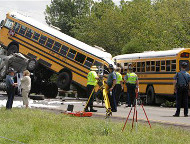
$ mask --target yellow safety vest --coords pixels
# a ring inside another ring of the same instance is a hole
[[[120,83],[122,80],[122,75],[118,72],[116,72],[116,84],[120,84]]]
[[[127,79],[127,83],[134,84],[136,84],[137,79],[137,75],[134,73],[127,73],[127,77],[128,77]]]
[[[91,85],[96,86],[97,82],[96,77],[97,77],[97,73],[95,71],[91,71],[88,73],[87,80],[87,85]]]

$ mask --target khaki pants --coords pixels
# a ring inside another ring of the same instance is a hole
[[[22,91],[23,105],[28,105],[29,103],[28,99],[29,91],[23,89]]]

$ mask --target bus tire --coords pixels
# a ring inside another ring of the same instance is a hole
[[[61,72],[63,73],[60,73],[57,79],[57,84],[58,88],[60,88],[64,90],[68,90],[70,87],[71,79],[70,75],[66,72]]]
[[[13,44],[14,45],[10,45],[8,48],[7,53],[9,55],[14,53],[18,53],[19,51],[17,46]]]
[[[46,85],[44,89],[43,94],[46,98],[56,98],[56,97],[58,93],[58,88],[56,84],[57,83],[50,83]]]
[[[153,86],[149,86],[147,90],[147,94],[146,92],[147,96],[147,104],[154,104],[155,102],[155,95]]]
[[[27,69],[30,71],[36,70],[35,69],[37,66],[37,60],[35,59],[32,59],[28,60]]]

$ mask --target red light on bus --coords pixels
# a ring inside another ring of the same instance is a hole
[[[180,55],[182,58],[189,58],[189,53],[185,53],[185,52]]]

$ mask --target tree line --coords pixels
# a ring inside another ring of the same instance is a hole
[[[87,0],[52,0],[51,4],[47,6],[45,12],[45,16],[47,24],[51,24],[55,26],[60,28],[62,32],[71,36],[92,46],[96,45],[103,48],[114,56],[119,54],[140,52],[154,50],[163,50],[181,47],[190,47],[190,0],[137,0],[127,1],[121,0],[119,5],[117,5],[111,0],[103,0],[99,1]]]

